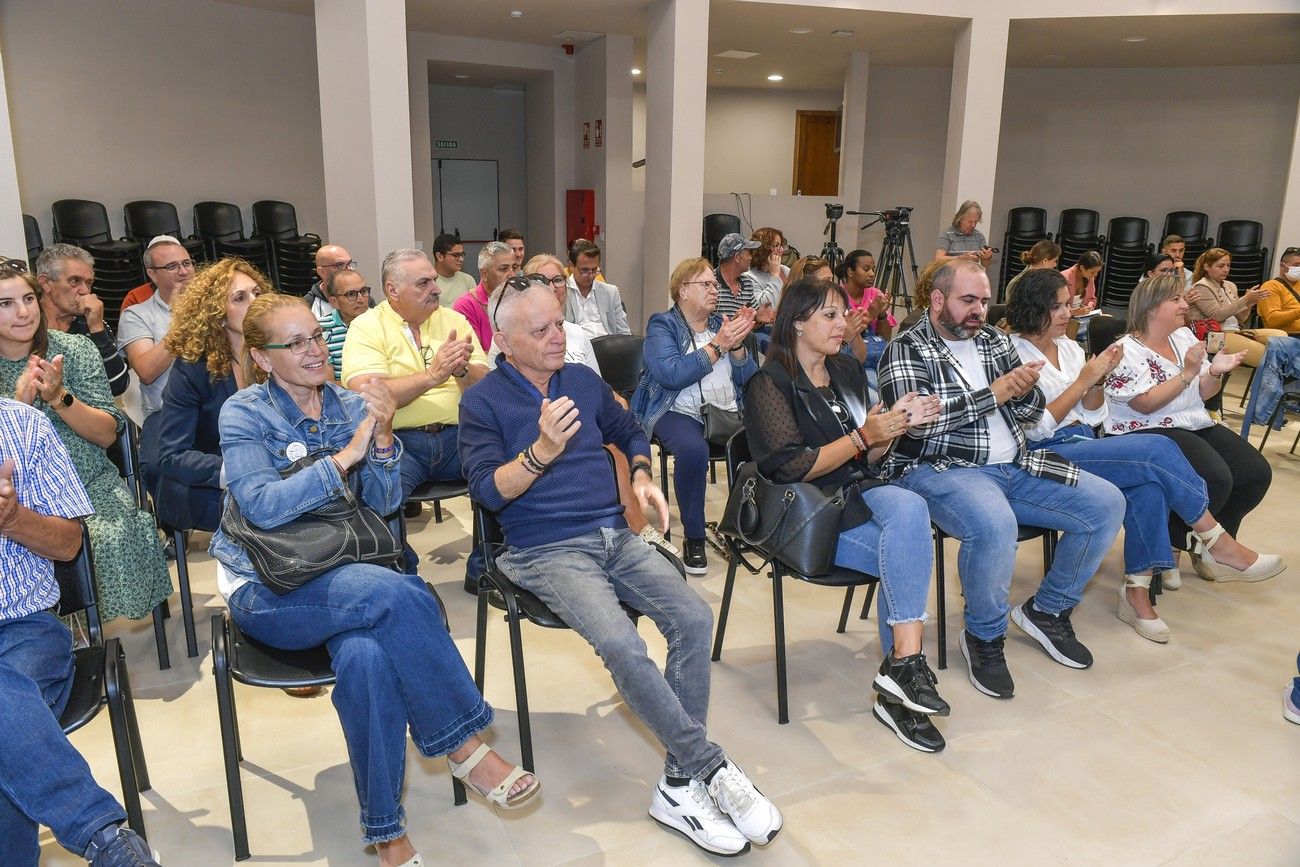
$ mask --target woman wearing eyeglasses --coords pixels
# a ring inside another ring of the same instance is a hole
[[[683,561],[688,574],[706,575],[708,567],[705,551],[704,503],[710,445],[706,438],[701,407],[712,406],[724,411],[743,410],[742,388],[758,367],[745,342],[755,324],[755,310],[743,307],[732,317],[717,316],[718,288],[715,274],[707,259],[694,257],[678,264],[671,275],[669,290],[673,305],[668,311],[650,316],[644,348],[645,366],[632,401],[632,409],[648,436],[654,436],[674,457],[674,486],[685,538]]]
[[[489,802],[506,809],[520,808],[540,792],[538,779],[494,753],[478,737],[494,716],[476,687],[443,623],[439,602],[418,577],[366,562],[340,565],[281,596],[262,585],[244,549],[219,529],[212,539],[211,553],[223,566],[218,582],[233,620],[251,636],[274,647],[293,650],[327,645],[337,680],[332,697],[343,728],[359,801],[364,842],[375,845],[380,865],[411,867],[422,863],[408,835],[401,801],[407,730],[423,756],[447,756],[453,772]],[[394,397],[383,380],[372,380],[353,392],[331,382],[320,323],[297,298],[269,293],[253,302],[242,319],[240,379],[250,384],[225,403],[220,412],[220,439],[232,496],[247,521],[269,531],[343,496],[344,485],[376,513],[391,514],[402,504],[401,445],[393,433]],[[302,468],[282,476],[297,461]]]
[[[88,338],[49,329],[40,302],[41,289],[33,277],[16,266],[0,266],[0,394],[37,408],[50,420],[67,450],[95,511],[86,521],[96,562],[100,612],[103,619],[145,617],[171,594],[172,585],[152,519],[136,507],[135,500],[105,451],[115,440],[125,420],[113,401],[98,351]]]

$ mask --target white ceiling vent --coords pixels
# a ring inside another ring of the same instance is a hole
[[[738,50],[733,49],[713,55],[718,58],[744,60],[758,56],[758,52]]]

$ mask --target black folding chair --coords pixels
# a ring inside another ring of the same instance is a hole
[[[637,387],[644,363],[644,337],[639,335],[628,335],[617,334],[594,337],[591,342],[602,377],[615,393],[629,400]]]

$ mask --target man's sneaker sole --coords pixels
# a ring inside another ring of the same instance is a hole
[[[707,565],[703,566],[698,566],[684,565],[684,570],[688,575],[701,576],[709,574]]]
[[[653,803],[647,812],[651,818],[664,828],[680,835],[702,850],[723,857],[736,857],[748,853],[752,845],[747,841],[743,848],[738,851],[732,852],[721,850],[708,845],[691,834],[689,829],[683,827],[682,820],[670,815],[658,813]]]
[[[1030,637],[1035,640],[1050,657],[1058,663],[1070,668],[1079,669],[1089,668],[1091,664],[1084,664],[1071,659],[1060,652],[1042,631],[1025,615],[1023,605],[1012,608],[1011,619],[1013,623]]]
[[[888,675],[877,674],[873,682],[873,689],[880,694],[896,701],[911,710],[921,714],[947,717],[950,713],[950,708],[934,709],[918,704],[907,697],[901,687]]]
[[[959,636],[959,647],[963,656],[967,660],[968,678],[970,682],[977,690],[986,695],[1003,700],[1014,698],[1014,692],[1004,695],[991,690],[983,685],[975,675],[966,640],[964,630]]]
[[[873,705],[873,715],[884,725],[893,732],[898,739],[912,749],[927,753],[935,753],[941,750],[920,743],[909,738],[897,725],[890,714],[881,707],[880,703],[876,701]]]

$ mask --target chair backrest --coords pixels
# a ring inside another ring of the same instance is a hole
[[[1185,242],[1191,243],[1202,241],[1208,232],[1209,222],[1208,215],[1202,212],[1192,211],[1174,211],[1166,215],[1161,235],[1162,239],[1172,233],[1183,238]]]
[[[223,241],[245,239],[241,212],[237,205],[224,202],[204,201],[194,204],[193,215],[195,232],[201,237]]]
[[[1019,207],[1009,210],[1006,231],[1009,235],[1020,238],[1039,240],[1046,236],[1046,209],[1035,207]]]
[[[22,214],[29,266],[34,270],[35,259],[45,249],[39,224],[35,217],[26,213]]]
[[[729,479],[733,485],[738,477],[739,466],[753,459],[744,428],[742,426],[727,442],[725,448],[725,461]]]
[[[617,394],[629,399],[637,387],[644,363],[644,337],[639,335],[610,334],[593,338],[591,342],[603,378]]]
[[[85,610],[91,646],[103,645],[100,616],[98,611],[93,554],[88,530],[83,520],[81,524],[81,546],[77,555],[70,561],[54,561],[54,569],[61,593],[55,610],[61,616],[67,616]]]
[[[112,241],[111,230],[106,209],[102,203],[88,200],[72,199],[65,199],[54,202],[52,206],[54,241],[78,244]]]
[[[992,304],[988,307],[987,320],[988,324],[996,325],[1004,318],[1009,305],[1005,304]]]
[[[723,237],[729,233],[741,233],[741,222],[738,216],[728,214],[715,213],[706,215],[703,219],[702,234],[702,255],[707,258],[716,266],[718,262],[718,244]]]
[[[112,445],[106,450],[109,457],[126,483],[136,501],[137,507],[144,509],[144,499],[145,495],[143,481],[139,467],[139,450],[138,446],[139,432],[133,421],[127,418],[122,431]]]
[[[1127,328],[1127,320],[1119,317],[1098,316],[1093,318],[1088,327],[1088,352],[1090,356],[1095,355],[1104,350],[1117,341],[1125,332]]]
[[[1262,224],[1256,221],[1244,220],[1228,220],[1220,223],[1217,230],[1217,245],[1231,252],[1240,252],[1259,250],[1262,244]]]
[[[169,202],[153,200],[138,200],[124,204],[123,214],[126,237],[146,245],[152,238],[161,235],[169,235],[180,240],[182,236],[178,213],[174,205]]]
[[[260,200],[252,204],[253,225],[251,234],[255,238],[267,237],[274,238],[293,238],[299,235],[295,208],[291,203],[274,200]]]
[[[1091,238],[1097,236],[1100,225],[1099,213],[1093,210],[1080,208],[1068,208],[1061,212],[1058,225],[1058,237],[1084,237]]]
[[[1117,217],[1109,220],[1107,234],[1107,244],[1112,247],[1145,247],[1148,241],[1149,229],[1149,221],[1140,217]]]

